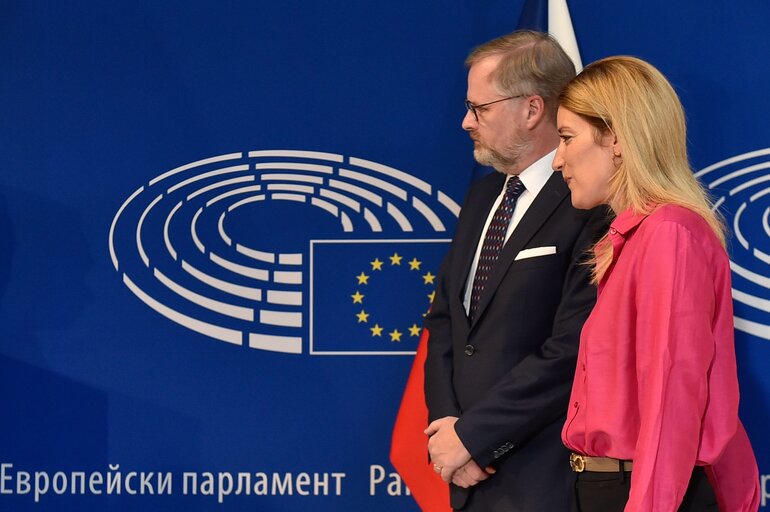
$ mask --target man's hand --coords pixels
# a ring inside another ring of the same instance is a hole
[[[448,416],[432,422],[424,432],[429,436],[428,445],[429,454],[436,470],[445,482],[450,482],[457,470],[471,460],[471,456],[455,432],[454,424],[458,421],[457,417]]]
[[[460,487],[467,488],[475,485],[489,478],[488,477],[496,472],[495,468],[489,467],[483,469],[472,459],[463,466],[458,469],[454,474],[451,482]]]

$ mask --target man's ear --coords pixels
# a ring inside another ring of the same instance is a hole
[[[545,103],[542,97],[538,95],[533,95],[526,98],[527,118],[527,123],[526,125],[528,129],[532,129],[540,123],[546,115]]]

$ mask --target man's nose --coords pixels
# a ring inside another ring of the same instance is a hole
[[[478,123],[473,113],[469,110],[467,110],[465,115],[462,121],[462,128],[467,131],[471,131],[477,128]]]

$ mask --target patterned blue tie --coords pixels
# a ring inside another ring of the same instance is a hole
[[[485,235],[473,283],[470,307],[470,319],[474,320],[484,288],[505,242],[506,233],[518,198],[526,188],[517,175],[513,176],[507,180],[504,197],[496,210]]]

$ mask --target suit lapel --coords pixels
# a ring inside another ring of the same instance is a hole
[[[553,173],[530,206],[504,246],[486,285],[480,300],[479,307],[471,328],[475,325],[484,312],[491,299],[517,255],[538,231],[568,194],[568,190],[560,174]]]

